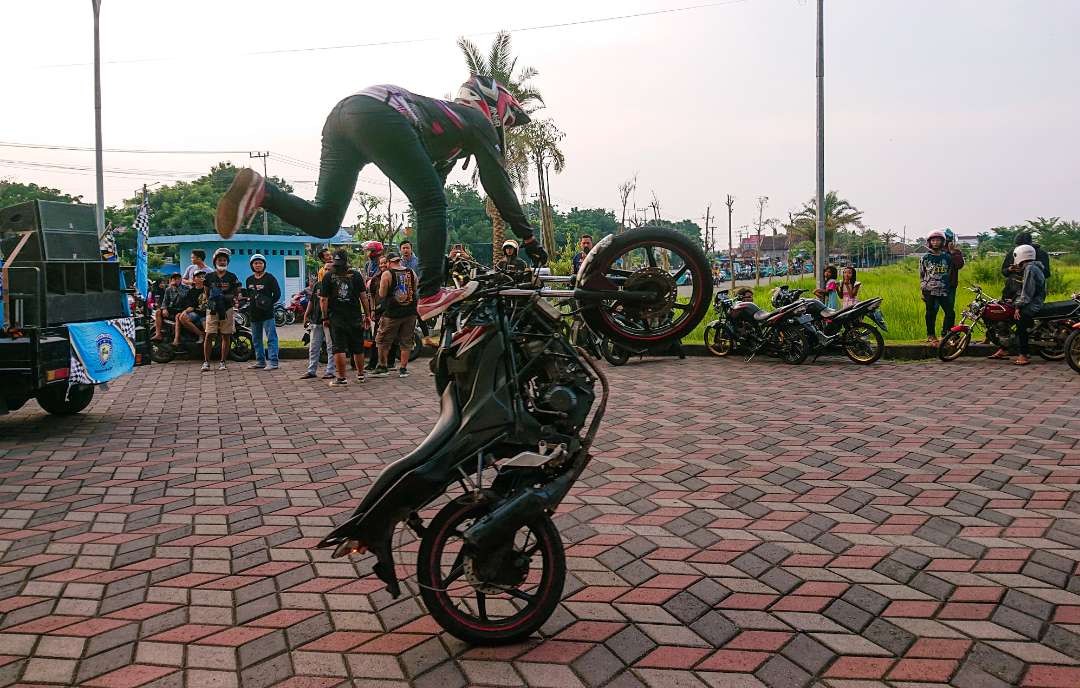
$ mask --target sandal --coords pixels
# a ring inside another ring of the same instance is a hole
[[[1030,365],[1030,358],[1020,356],[1015,359],[1014,364],[1019,366]]]
[[[999,349],[987,357],[989,359],[994,359],[999,360],[1008,359],[1009,355],[1004,351]]]

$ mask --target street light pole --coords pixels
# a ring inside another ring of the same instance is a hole
[[[816,166],[817,185],[816,192],[816,258],[815,263],[817,288],[824,288],[823,278],[828,249],[825,234],[825,221],[824,126],[824,79],[823,0],[817,0],[817,23],[816,112],[817,139]]]
[[[92,0],[94,19],[94,81],[95,115],[95,154],[96,176],[96,219],[97,231],[99,238],[103,235],[105,226],[104,219],[103,161],[101,111],[100,49],[99,30],[99,17],[101,0]]]

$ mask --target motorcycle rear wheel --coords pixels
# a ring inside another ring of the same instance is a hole
[[[417,577],[422,598],[430,614],[450,634],[468,643],[479,645],[503,645],[523,640],[541,627],[554,611],[560,600],[566,575],[565,555],[558,531],[547,514],[538,517],[515,533],[512,541],[514,562],[508,575],[523,578],[515,585],[495,583],[476,578],[484,563],[478,564],[479,556],[470,553],[461,536],[470,525],[490,512],[493,504],[476,499],[471,493],[452,500],[431,520],[421,540],[417,561]],[[517,565],[521,558],[527,561],[524,575]],[[538,572],[533,565],[533,558],[538,556],[542,563]]]
[[[295,324],[296,320],[296,315],[294,311],[288,310],[285,314],[285,325],[291,325]]]
[[[171,362],[176,357],[176,351],[171,342],[159,341],[161,342],[151,340],[151,345],[150,356],[153,363],[164,364]]]
[[[844,335],[843,350],[849,359],[858,364],[869,365],[879,360],[884,351],[884,342],[883,337],[877,329],[866,324],[862,323],[849,328]]]
[[[229,359],[238,362],[245,362],[252,359],[254,352],[253,341],[250,335],[245,333],[236,333],[232,335],[230,343]]]
[[[784,326],[777,335],[779,340],[777,350],[778,357],[786,363],[794,365],[800,365],[805,361],[810,352],[810,345],[805,333],[801,328],[794,326]]]
[[[729,355],[734,348],[732,339],[725,328],[721,326],[709,326],[705,328],[704,337],[704,341],[706,346],[711,353],[717,356],[722,357]]]
[[[621,302],[609,299],[590,303],[585,298],[582,316],[594,333],[628,345],[633,349],[649,347],[682,338],[691,332],[708,312],[714,288],[708,261],[699,244],[675,230],[648,227],[630,231],[612,237],[609,243],[599,245],[578,285],[581,290],[651,292],[655,296],[646,303]],[[679,283],[689,274],[690,297],[679,298]],[[657,260],[666,257],[668,267],[674,268],[674,274],[660,267]],[[639,259],[642,267],[633,267]]]
[[[286,312],[283,308],[279,308],[274,310],[274,316],[275,324],[280,327],[287,324],[286,320],[287,320]]]
[[[631,353],[628,349],[605,337],[600,340],[598,347],[604,360],[612,366],[621,366],[626,364],[630,360]]]
[[[1064,347],[1065,357],[1069,365],[1075,372],[1080,373],[1080,330],[1073,330],[1067,338]]]
[[[971,338],[971,331],[953,331],[948,333],[945,337],[941,339],[937,348],[937,354],[940,360],[944,362],[952,361],[960,357],[969,345]]]
[[[1042,347],[1036,347],[1036,353],[1041,357],[1049,361],[1058,361],[1065,358],[1065,348],[1063,344],[1061,347],[1048,348]],[[1056,329],[1061,328],[1068,329],[1068,326],[1060,322],[1058,323],[1052,323],[1048,325],[1049,329],[1056,334]],[[1067,333],[1065,338],[1072,333]]]

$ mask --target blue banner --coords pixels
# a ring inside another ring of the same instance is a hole
[[[135,288],[138,294],[146,301],[149,287],[148,278],[148,254],[149,220],[150,209],[144,186],[143,201],[137,213],[134,224],[136,244],[135,277]]]
[[[99,384],[107,382],[132,371],[135,363],[135,349],[133,341],[133,322],[129,318],[123,319],[81,323],[72,323],[67,325],[72,350],[71,361],[70,379],[73,383],[90,384]]]

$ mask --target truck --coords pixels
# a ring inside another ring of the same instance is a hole
[[[87,376],[73,374],[73,334],[87,330],[82,324],[106,323],[116,335],[99,335],[94,353],[104,363],[117,352],[114,347],[130,345],[117,340],[123,335],[131,343],[136,366],[150,363],[149,340],[145,312],[134,292],[133,269],[102,259],[96,227],[95,205],[41,201],[30,201],[0,209],[0,399],[0,416],[19,409],[32,398],[49,414],[66,415],[82,412],[92,401],[96,385],[74,381]]]

